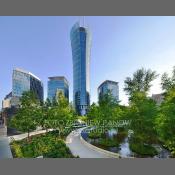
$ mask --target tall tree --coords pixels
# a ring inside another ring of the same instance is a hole
[[[19,109],[16,115],[11,119],[10,123],[11,123],[10,125],[18,130],[22,132],[27,132],[28,134],[28,140],[30,136],[31,135],[29,135],[31,131],[35,130],[37,126],[37,121],[41,114],[40,111],[40,103],[33,91],[27,91],[29,92],[24,92],[21,98],[20,97],[20,102],[21,104]]]
[[[164,100],[160,107],[160,110],[158,115],[156,119],[156,129],[160,139],[164,144],[167,147],[172,151],[173,156],[175,156],[175,137],[174,132],[175,134],[175,88],[171,88],[166,92]]]
[[[53,115],[52,110],[52,103],[49,99],[45,99],[47,100],[42,104],[41,109],[41,115],[39,119],[38,120],[38,125],[45,129],[46,129],[46,132],[50,127],[51,129],[51,124],[50,120],[52,115]]]
[[[98,117],[99,115],[99,106],[98,108],[97,104],[93,103],[90,107],[88,111],[88,112],[87,116],[89,120],[92,120],[96,118],[100,118]]]
[[[87,115],[88,115],[88,119],[90,119],[94,121],[97,128],[99,127],[101,128],[110,129],[114,127],[115,126],[110,125],[114,120],[118,120],[121,116],[122,112],[120,111],[122,111],[119,105],[117,100],[113,97],[111,92],[109,91],[103,95],[100,95],[98,104],[93,103],[90,107],[89,111]]]
[[[148,98],[144,92],[138,92],[136,93],[135,93],[130,104],[130,105],[127,116],[131,121],[130,130],[131,128],[134,132],[133,138],[134,138],[136,142],[141,143],[152,143],[158,140],[156,138],[156,133],[154,128],[154,124],[157,113],[158,112],[156,104],[152,99]]]
[[[64,96],[62,92],[61,91],[58,95],[58,98],[56,99],[52,108],[52,115],[53,113],[51,120],[52,118],[52,124],[53,128],[58,129],[60,133],[64,132],[66,127],[70,127],[70,125],[73,121],[74,120],[75,120],[74,112],[71,106],[68,101],[68,99]]]
[[[143,92],[147,93],[149,90],[151,86],[151,82],[155,79],[156,79],[158,75],[157,75],[155,71],[153,71],[150,69],[147,70],[143,68],[140,69],[138,69],[135,73],[134,71],[133,78],[127,77],[125,81],[124,80],[125,85],[124,90],[130,97],[131,98],[134,93],[137,92]]]
[[[100,116],[101,114],[100,118],[103,120],[111,120],[113,119],[112,115],[113,117],[113,112],[114,108],[118,105],[118,103],[112,95],[111,91],[109,91],[103,95],[100,96],[99,100],[99,104]]]
[[[161,81],[162,89],[166,91],[171,90],[169,89],[175,88],[175,65],[173,68],[172,75],[170,78],[167,73],[164,73],[161,78]]]

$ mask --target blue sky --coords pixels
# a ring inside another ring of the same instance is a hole
[[[132,76],[133,72],[139,68],[143,67],[155,70],[161,75],[164,71],[171,72],[173,65],[175,65],[175,17],[102,17],[85,17],[85,25],[90,27],[92,35],[91,64],[91,69],[90,73],[91,81],[91,101],[97,101],[97,87],[106,79],[114,80],[119,82],[120,90],[120,99],[124,105],[127,103],[127,97],[123,91],[124,79],[128,76]],[[70,100],[72,100],[72,86],[73,79],[71,47],[70,42],[70,30],[74,23],[78,21],[81,18],[76,16],[70,17],[2,17],[1,15],[0,20],[0,100],[2,100],[6,94],[10,92],[12,88],[12,70],[17,67],[31,72],[37,76],[43,81],[45,90],[45,98],[47,95],[47,78],[50,76],[56,76],[63,75],[70,81]],[[150,93],[160,93],[160,78],[154,81],[154,85],[151,89]]]

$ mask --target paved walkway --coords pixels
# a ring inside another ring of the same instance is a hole
[[[0,159],[9,158],[13,158],[12,155],[11,150],[9,145],[9,141],[7,137],[7,128],[5,126],[1,125],[0,126]]]
[[[3,136],[7,136],[7,127],[3,125],[0,125],[0,137]]]
[[[0,159],[9,158],[13,158],[12,155],[10,147],[8,138],[5,136],[0,136]]]
[[[14,140],[19,141],[17,140],[21,140],[28,137],[28,134],[26,133],[17,135],[10,136],[8,137],[9,141],[10,142]],[[30,136],[41,134],[46,133],[46,130],[37,130],[39,131],[30,132]],[[47,131],[51,131],[54,129],[50,129]]]
[[[111,158],[109,157],[105,154],[101,152],[96,151],[87,146],[88,145],[83,144],[80,138],[80,135],[81,131],[85,128],[80,128],[82,129],[77,129],[76,132],[74,130],[71,134],[70,133],[66,139],[66,144],[69,148],[74,156],[79,156],[81,158]]]

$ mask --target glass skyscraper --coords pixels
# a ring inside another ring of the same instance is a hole
[[[33,91],[36,95],[38,99],[42,102],[43,100],[43,85],[40,79],[31,73],[20,69],[15,69],[13,70],[12,83],[12,97],[17,97],[17,98],[22,96],[23,92],[28,91]]]
[[[77,23],[72,27],[70,35],[72,51],[73,67],[73,100],[74,106],[76,110],[79,115],[85,115],[87,112],[88,108],[90,104],[90,79],[89,75],[90,69],[90,60],[91,40],[91,35],[89,30],[78,23]]]
[[[110,91],[111,93],[111,94],[116,101],[119,101],[119,87],[118,82],[113,81],[109,80],[107,80],[103,82],[98,88],[98,95],[99,97],[102,96]]]
[[[66,78],[61,76],[57,76],[55,77],[49,77],[48,86],[48,99],[52,101],[55,97],[56,99],[57,94],[60,92],[62,92],[65,97],[69,100],[69,84]]]

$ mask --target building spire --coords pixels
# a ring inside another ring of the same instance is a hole
[[[85,17],[83,15],[83,27],[85,27]]]
[[[83,27],[85,27],[85,17],[83,16],[79,16],[79,25]]]

